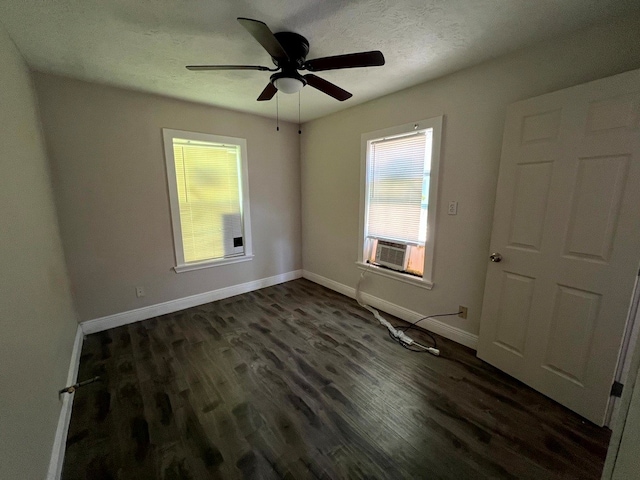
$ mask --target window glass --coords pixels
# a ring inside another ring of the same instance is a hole
[[[242,139],[168,130],[164,130],[166,156],[177,268],[205,262],[217,262],[251,255],[250,230],[248,222],[248,197],[246,175],[246,142]]]

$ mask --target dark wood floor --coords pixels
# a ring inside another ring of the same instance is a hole
[[[453,479],[514,478],[547,479],[562,478],[599,479],[610,433],[586,421],[474,357],[474,351],[438,337],[442,357],[412,353],[392,342],[383,328],[352,300],[303,279],[295,281],[86,337],[83,349],[79,379],[100,375],[104,381],[81,388],[75,396],[63,474],[63,479],[266,479],[449,478]]]

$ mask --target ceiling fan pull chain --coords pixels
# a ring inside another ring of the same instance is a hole
[[[276,118],[277,126],[276,130],[279,131],[279,96],[277,92],[276,95]]]
[[[299,126],[298,133],[301,134],[301,124],[300,120],[301,116],[300,114],[301,110],[300,103],[301,105],[301,100],[300,102],[301,96],[300,91],[298,91],[298,99],[299,103],[298,116],[298,122]]]

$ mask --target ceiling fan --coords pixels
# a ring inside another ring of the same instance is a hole
[[[306,60],[309,49],[309,43],[304,36],[291,32],[281,32],[273,33],[264,22],[247,18],[239,17],[238,21],[263,47],[271,56],[276,68],[270,68],[265,66],[245,65],[200,65],[186,66],[190,71],[240,70],[254,70],[275,72],[270,78],[270,82],[258,97],[257,101],[264,101],[271,100],[278,90],[284,93],[294,93],[300,91],[307,84],[340,101],[348,100],[352,94],[334,84],[323,79],[311,73],[302,76],[297,70],[305,70],[311,72],[349,68],[377,66],[384,65],[385,61],[383,54],[379,51],[372,51],[340,55]]]

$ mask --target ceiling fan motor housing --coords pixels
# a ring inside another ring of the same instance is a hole
[[[302,75],[298,73],[298,69],[302,68],[309,50],[309,44],[306,38],[294,32],[279,32],[274,34],[289,58],[283,58],[273,57],[272,59],[275,65],[282,70],[274,74],[270,78],[272,85],[278,85],[277,80],[282,78],[299,80],[300,86],[290,85],[291,92],[283,89],[281,84],[279,89],[284,91],[284,93],[290,93],[297,91],[308,83]]]
[[[277,40],[278,40],[289,57],[289,59],[283,58],[272,58],[275,65],[285,70],[290,68],[296,70],[302,68],[309,50],[309,43],[305,37],[293,32],[279,32],[274,34]]]

